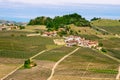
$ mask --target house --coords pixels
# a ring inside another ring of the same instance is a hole
[[[66,46],[70,47],[71,46],[77,45],[78,43],[78,42],[74,40],[69,40],[71,41],[66,41]]]
[[[78,36],[68,36],[70,37],[66,37],[65,40],[66,46],[71,46],[75,45],[83,47],[87,47],[90,48],[98,46],[98,42],[89,40],[85,40],[85,38],[82,38]]]
[[[57,35],[57,32],[56,31],[52,31],[50,32],[45,32],[41,35],[43,36],[48,37],[53,37]]]

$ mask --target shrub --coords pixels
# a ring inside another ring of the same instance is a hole
[[[107,52],[107,50],[103,48],[100,50],[105,53]]]

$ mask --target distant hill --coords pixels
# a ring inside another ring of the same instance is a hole
[[[46,25],[48,29],[56,30],[61,27],[64,27],[66,25],[73,24],[77,26],[89,26],[90,25],[88,20],[87,20],[80,15],[76,13],[72,14],[70,14],[61,16],[57,16],[54,18],[53,19],[49,17],[43,17],[45,16],[34,18],[36,19],[31,19],[29,23],[27,24],[30,25]]]
[[[27,23],[22,22],[18,22],[5,20],[0,20],[0,24],[9,24],[22,25],[26,25]]]
[[[104,19],[100,19],[92,21],[90,23],[92,27],[95,27],[109,33],[118,34],[120,34],[120,20]]]

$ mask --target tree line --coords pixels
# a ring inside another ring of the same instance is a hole
[[[57,30],[58,28],[62,28],[66,25],[73,24],[77,26],[90,26],[90,22],[84,18],[80,15],[76,13],[72,13],[74,14],[70,14],[61,16],[57,16],[53,18],[43,16],[39,17],[34,18],[36,19],[31,19],[28,24],[29,25],[46,25],[47,28],[51,30]]]

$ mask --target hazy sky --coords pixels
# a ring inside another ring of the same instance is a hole
[[[38,16],[46,16],[55,17],[53,16],[68,14],[73,13],[77,13],[88,19],[90,19],[94,17],[110,18],[113,19],[120,19],[120,0],[0,0],[0,19],[5,19],[19,21],[29,21],[29,20]]]

